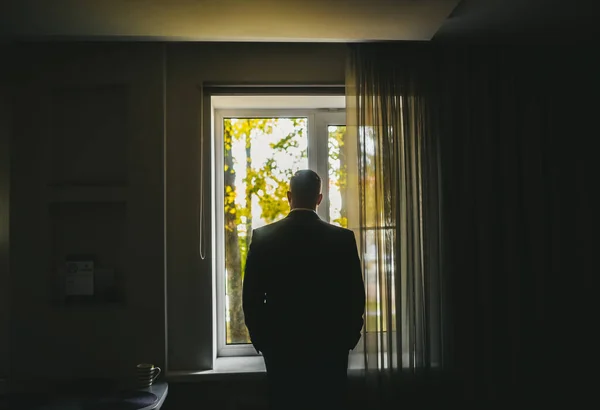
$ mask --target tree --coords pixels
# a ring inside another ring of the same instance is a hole
[[[224,119],[224,136],[225,240],[226,252],[225,259],[229,317],[227,337],[229,343],[248,343],[249,339],[243,316],[242,303],[242,285],[246,257],[251,238],[252,228],[252,201],[256,196],[261,209],[261,217],[269,224],[290,211],[286,199],[287,185],[292,170],[279,170],[276,162],[273,157],[277,152],[287,152],[289,148],[298,146],[297,138],[303,135],[306,119],[292,119],[294,130],[271,146],[272,150],[271,155],[264,164],[252,164],[252,140],[258,137],[271,134],[279,119],[248,118],[244,119]],[[236,167],[243,164],[237,164],[232,151],[234,144],[243,142],[245,151],[245,176],[243,180],[244,192],[239,192],[236,183]]]
[[[241,308],[242,297],[234,297],[238,289],[241,289],[241,277],[239,274],[239,268],[241,265],[240,247],[238,245],[238,222],[241,215],[236,204],[236,176],[234,160],[232,149],[234,138],[239,138],[239,134],[234,130],[229,120],[224,120],[224,215],[225,237],[225,253],[226,285],[229,303],[229,312],[230,318],[229,323],[236,323],[243,322],[243,312]],[[247,329],[236,326],[232,327],[228,325],[227,332],[227,337],[228,341],[241,341],[248,338]]]
[[[347,228],[348,226],[346,203],[343,199],[346,192],[347,172],[344,144],[344,139],[346,131],[346,126],[330,126],[328,129],[328,145],[329,169],[329,176],[330,185],[335,186],[342,195],[342,199],[339,217],[332,220],[331,223],[336,223],[343,227]],[[337,162],[340,166],[332,166]]]
[[[253,201],[257,202],[260,209],[260,218],[266,223],[271,223],[286,215],[290,211],[286,195],[289,188],[289,181],[293,174],[307,159],[307,148],[301,149],[300,143],[306,140],[307,118],[243,118],[243,119],[224,119],[224,136],[225,240],[226,252],[225,257],[229,318],[227,333],[227,343],[250,343],[243,316],[242,303],[242,287],[246,256],[250,244],[253,225]],[[330,163],[339,163],[340,167],[331,167],[329,178],[334,185],[344,192],[346,181],[346,172],[342,146],[346,127],[335,127],[329,136],[329,147]],[[276,141],[269,145],[270,149],[266,158],[261,164],[253,160],[253,144],[260,138],[272,135],[275,128],[283,129],[284,125],[288,132]],[[333,221],[347,227],[346,208],[342,206],[340,217]],[[278,160],[282,155],[289,156],[293,166],[282,166]],[[244,158],[235,158],[233,148],[239,149],[238,156],[243,152]],[[236,170],[245,172],[244,178],[237,178]]]

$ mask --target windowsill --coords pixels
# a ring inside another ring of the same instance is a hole
[[[264,361],[262,356],[258,355],[252,356],[244,356],[222,357],[218,357],[216,360],[215,371],[221,373],[262,373],[266,372]]]
[[[216,359],[215,368],[211,370],[197,371],[173,371],[167,373],[167,380],[175,382],[184,382],[204,380],[239,378],[261,378],[265,377],[266,371],[262,356],[238,356],[236,357],[220,357]]]
[[[169,382],[184,382],[214,380],[227,379],[263,379],[266,375],[266,370],[262,356],[238,356],[236,357],[220,357],[216,359],[215,368],[211,370],[199,371],[172,371],[168,372],[166,377]],[[349,374],[359,373],[363,368],[363,358],[361,354],[353,354],[351,353],[349,357]]]

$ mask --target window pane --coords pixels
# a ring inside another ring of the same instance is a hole
[[[382,227],[380,228],[366,228],[362,237],[364,244],[363,264],[367,299],[366,304],[365,331],[370,332],[396,331],[396,300],[394,292],[386,292],[386,290],[395,289],[397,279],[395,254],[396,246],[396,229],[392,227]],[[388,329],[387,323],[392,323],[392,328]],[[404,290],[407,284],[403,283]]]
[[[297,169],[308,168],[307,145],[307,118],[226,118],[223,122],[224,162],[224,219],[225,233],[226,344],[241,344],[250,343],[242,310],[242,283],[246,256],[253,229],[278,220],[287,215],[289,208],[286,195],[291,177]]]
[[[331,223],[347,228],[348,224],[346,206],[346,179],[347,169],[343,146],[346,126],[328,126],[328,168],[329,210],[329,219]]]

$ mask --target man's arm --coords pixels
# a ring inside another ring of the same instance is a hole
[[[363,317],[365,312],[365,304],[366,302],[365,289],[363,277],[361,263],[354,233],[349,230],[348,237],[348,266],[351,284],[350,282],[350,332],[349,348],[353,350],[360,339],[364,321]]]
[[[258,353],[263,347],[264,331],[261,325],[264,319],[263,316],[265,292],[262,277],[263,273],[262,271],[259,246],[256,231],[253,231],[251,243],[247,254],[243,284],[243,308],[246,327],[247,327],[253,344]]]

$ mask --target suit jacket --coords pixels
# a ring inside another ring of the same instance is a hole
[[[365,290],[355,237],[352,231],[324,222],[315,212],[308,210],[294,210],[284,219],[253,231],[251,244],[247,256],[243,286],[243,306],[245,321],[253,344],[257,351],[300,349],[304,351],[352,350],[359,341],[365,307]]]

